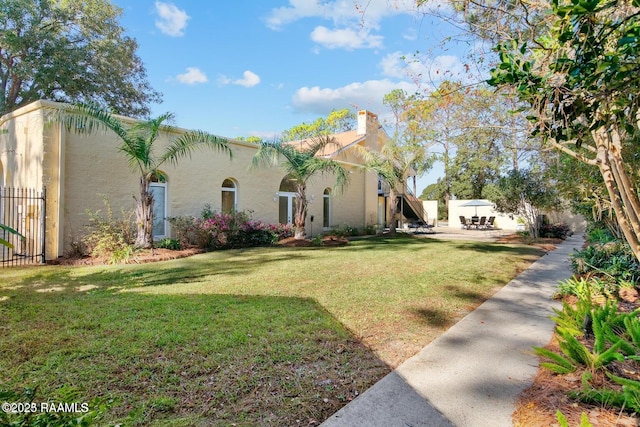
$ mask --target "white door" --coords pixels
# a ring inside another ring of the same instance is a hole
[[[154,182],[150,184],[150,192],[152,192],[154,196],[153,215],[154,215],[153,230],[153,237],[156,239],[167,237],[166,216],[167,212],[166,205],[166,183]]]
[[[296,193],[290,192],[279,192],[279,223],[284,224],[289,224],[293,223],[293,212],[295,204],[295,197]]]

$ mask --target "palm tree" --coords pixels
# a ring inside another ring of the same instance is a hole
[[[396,226],[395,215],[397,212],[397,201],[396,188],[401,184],[406,184],[406,180],[411,172],[415,173],[414,166],[425,161],[424,149],[420,148],[400,145],[393,140],[390,140],[383,146],[381,151],[372,151],[362,147],[360,153],[364,160],[366,169],[376,172],[381,180],[389,186],[389,201],[387,205],[387,216],[389,223],[389,232],[393,235],[396,231]]]
[[[287,173],[290,180],[294,183],[296,196],[295,200],[294,217],[295,239],[303,239],[305,235],[305,227],[308,205],[306,194],[307,181],[316,174],[333,173],[336,177],[336,186],[341,190],[348,182],[348,172],[341,163],[333,159],[318,155],[328,146],[337,143],[333,137],[326,135],[312,137],[307,147],[302,148],[303,143],[308,143],[304,140],[299,149],[292,143],[284,143],[280,141],[274,141],[270,142],[262,141],[257,152],[252,159],[251,167],[257,167],[261,165],[272,166],[282,165]]]
[[[166,123],[174,119],[173,113],[165,113],[156,118],[128,125],[122,118],[94,104],[73,104],[61,109],[59,119],[69,129],[79,133],[91,133],[97,130],[112,130],[122,142],[118,148],[124,155],[132,168],[140,177],[140,193],[135,210],[137,230],[135,246],[142,248],[151,248],[153,244],[153,212],[154,196],[150,189],[150,182],[167,179],[160,168],[165,163],[176,165],[180,159],[191,155],[194,150],[207,148],[226,153],[230,158],[232,154],[227,140],[198,130],[181,133],[158,153],[154,145],[161,131],[171,134],[177,133],[175,129]]]

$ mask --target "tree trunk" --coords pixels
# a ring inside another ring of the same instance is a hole
[[[294,238],[300,240],[305,238],[305,227],[307,212],[308,204],[306,198],[306,184],[297,184],[296,189],[296,194],[294,214],[294,226],[295,230],[294,234]]]
[[[145,176],[142,176],[140,182],[140,197],[137,202],[136,211],[136,218],[137,232],[135,246],[139,248],[152,248],[153,244],[153,201],[154,203],[153,193],[149,191],[149,183]]]
[[[636,258],[640,261],[640,230],[637,221],[640,211],[640,202],[633,188],[625,170],[618,136],[615,130],[609,131],[601,127],[592,133],[597,149],[597,163],[603,178],[619,225],[626,240],[629,244]]]
[[[396,194],[393,186],[390,186],[389,194],[388,207],[389,234],[396,234],[396,225],[397,224],[395,216],[396,216]]]

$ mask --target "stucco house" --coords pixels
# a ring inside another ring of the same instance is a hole
[[[47,101],[37,101],[0,118],[0,189],[19,188],[46,189],[46,205],[41,208],[30,206],[9,207],[6,202],[0,203],[0,223],[11,216],[23,234],[29,232],[28,222],[38,216],[46,218],[46,233],[41,237],[47,260],[62,256],[86,231],[87,211],[104,210],[104,198],[108,199],[115,213],[134,208],[134,196],[139,194],[138,179],[117,147],[120,142],[114,134],[103,132],[83,135],[68,131],[61,125],[48,119],[52,111],[63,105]],[[253,218],[269,223],[291,223],[294,196],[283,170],[277,167],[253,169],[248,168],[257,148],[254,144],[231,139],[232,159],[213,151],[198,151],[190,158],[183,159],[177,166],[167,165],[163,171],[169,176],[166,182],[153,183],[156,202],[155,211],[154,238],[171,236],[171,229],[165,218],[184,215],[198,215],[206,203],[216,211],[251,210]],[[375,173],[364,169],[356,146],[377,150],[389,139],[374,113],[360,110],[355,130],[334,135],[337,144],[334,151],[321,154],[340,160],[349,170],[349,183],[341,193],[334,189],[335,177],[328,175],[315,177],[309,184],[307,193],[311,200],[307,222],[307,233],[317,234],[334,226],[349,225],[359,228],[369,225],[385,223],[387,196]],[[169,139],[164,134],[157,141],[165,144]],[[414,200],[406,196],[409,212]]]

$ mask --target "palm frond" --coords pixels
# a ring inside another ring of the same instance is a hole
[[[349,179],[349,173],[343,164],[335,160],[313,157],[308,162],[304,171],[304,175],[308,178],[318,174],[322,175],[331,174],[335,176],[336,180],[336,188],[338,192],[342,192],[348,183]]]
[[[23,239],[26,238],[16,230],[10,227],[0,223],[0,230],[3,230],[12,234],[14,234]],[[0,246],[4,246],[8,248],[13,248],[13,244],[3,238],[0,238]]]
[[[199,130],[184,133],[171,142],[164,153],[158,161],[158,166],[167,161],[175,165],[179,159],[186,157],[191,155],[193,151],[206,148],[213,149],[229,155],[229,158],[232,158],[232,152],[228,140]]]
[[[337,148],[341,148],[334,136],[328,135],[320,135],[312,138],[309,147],[302,151],[306,152],[312,156],[316,156],[319,152],[332,145]]]
[[[313,175],[330,173],[336,176],[336,187],[341,191],[348,182],[348,173],[343,164],[335,160],[322,157],[316,157],[316,154],[330,143],[335,141],[331,138],[320,138],[317,140],[313,141],[311,145],[305,148],[298,148],[294,144],[284,143],[277,141],[265,141],[261,142],[258,152],[254,155],[250,168],[255,168],[261,166],[281,166],[290,178],[294,179],[303,183],[309,180]]]
[[[127,127],[124,122],[111,112],[104,108],[96,104],[90,103],[80,103],[76,104],[65,104],[64,107],[57,110],[57,120],[63,124],[67,130],[81,134],[89,134],[99,130],[110,130],[117,134],[123,141],[127,136]]]
[[[261,141],[258,150],[251,160],[250,169],[255,169],[262,166],[270,167],[279,165],[279,157],[282,153],[282,143],[278,141]]]

